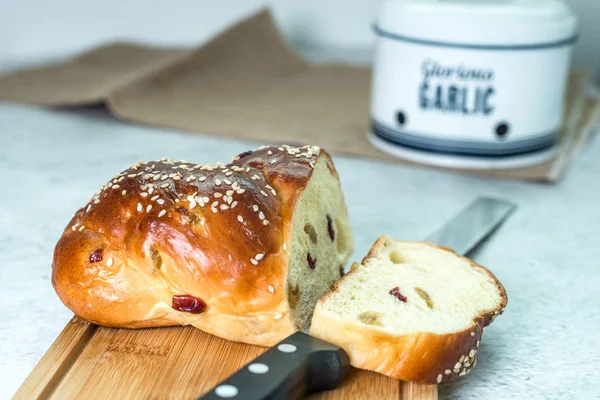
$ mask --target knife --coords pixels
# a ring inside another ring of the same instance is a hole
[[[223,381],[199,399],[206,400],[217,400],[228,398],[251,400],[274,399],[300,399],[311,393],[335,389],[345,378],[350,368],[349,357],[343,349],[335,345],[308,335],[309,328],[302,332],[296,332],[276,345]],[[508,201],[492,198],[478,198],[436,232],[429,236],[426,240],[454,249],[458,254],[467,255],[492,234],[513,211],[516,205]]]

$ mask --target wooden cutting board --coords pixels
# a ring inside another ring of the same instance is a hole
[[[205,393],[225,378],[266,350],[265,348],[232,342],[218,338],[191,327],[180,327],[134,330],[116,329],[99,327],[74,317],[67,325],[16,393],[14,399],[193,399]],[[310,396],[310,400],[365,399],[437,399],[437,389],[435,385],[409,385],[372,372],[352,369],[342,386],[335,390]]]

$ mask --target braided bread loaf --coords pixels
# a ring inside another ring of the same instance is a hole
[[[347,212],[337,173],[329,155],[315,146],[293,147],[262,147],[256,151],[240,154],[229,164],[201,165],[164,159],[156,162],[140,162],[114,177],[73,217],[56,246],[53,264],[52,283],[61,300],[79,317],[104,326],[134,328],[180,325],[190,325],[226,339],[269,347],[297,330],[305,329],[309,322],[316,302],[340,276],[353,247]]]

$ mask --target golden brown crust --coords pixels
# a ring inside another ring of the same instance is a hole
[[[337,315],[326,310],[320,306],[330,295],[339,289],[341,283],[355,273],[359,265],[355,263],[347,274],[334,284],[331,290],[324,295],[316,307],[311,326],[311,335],[336,344],[345,349],[349,355],[352,365],[359,368],[375,371],[396,379],[421,383],[440,383],[449,381],[469,373],[477,362],[477,354],[484,327],[490,324],[496,316],[502,313],[507,303],[507,296],[504,288],[498,280],[490,271],[467,258],[456,254],[452,249],[429,242],[420,243],[447,251],[467,261],[475,268],[489,275],[496,284],[500,292],[501,300],[497,307],[491,310],[487,310],[474,318],[472,326],[462,331],[449,334],[437,334],[425,332],[403,335],[395,335],[365,324],[358,324],[354,321],[344,320]],[[391,240],[386,236],[382,236],[374,244],[362,262],[364,266],[369,258],[375,258],[378,253]]]
[[[156,162],[140,162],[114,177],[73,217],[55,248],[52,283],[61,300],[79,317],[101,325],[131,328],[190,324],[229,339],[269,346],[294,331],[285,294],[287,259],[288,255],[284,247],[296,202],[309,180],[318,157],[324,157],[332,169],[331,157],[314,145],[300,148],[264,146],[257,151],[242,153],[229,164],[201,165],[164,159]],[[172,295],[192,295],[206,303],[206,310],[198,315],[171,309]]]

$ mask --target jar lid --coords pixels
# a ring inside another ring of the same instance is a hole
[[[551,47],[574,42],[577,32],[577,18],[562,0],[386,0],[383,4],[375,30],[379,35],[411,42],[452,47],[469,47],[494,49],[511,48]]]

